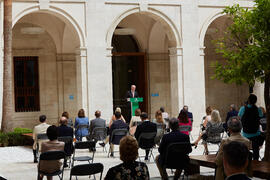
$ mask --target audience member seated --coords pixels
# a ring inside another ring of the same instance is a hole
[[[162,118],[164,119],[168,119],[169,117],[169,115],[166,111],[165,113],[165,108],[164,107],[160,107],[160,111],[162,112]]]
[[[211,114],[211,120],[207,122],[206,129],[200,134],[198,138],[194,143],[195,146],[197,146],[200,140],[203,139],[203,144],[205,149],[205,153],[206,155],[209,154],[208,148],[207,146],[207,142],[213,143],[217,143],[221,142],[221,138],[220,134],[224,131],[223,126],[223,122],[222,124],[220,116],[218,110],[213,110]]]
[[[200,130],[204,131],[209,120],[210,122],[211,118],[211,114],[213,110],[211,106],[208,106],[206,109],[206,115],[207,116],[203,117],[203,121],[202,126],[201,128],[203,128]]]
[[[231,136],[226,139],[222,140],[220,147],[220,148],[216,157],[216,159],[215,161],[217,165],[216,176],[216,180],[220,180],[225,179],[225,177],[223,165],[223,147],[224,145],[229,143],[230,142],[235,141],[244,143],[250,150],[251,145],[250,141],[246,138],[241,135],[241,132],[242,126],[241,122],[237,116],[230,118],[227,123],[228,130]],[[249,165],[247,170],[246,168],[246,173],[247,171],[250,176],[252,172]]]
[[[34,139],[33,147],[34,163],[35,163],[39,162],[37,160],[37,146],[38,144],[36,143],[39,143],[39,147],[41,147],[41,142],[43,141],[38,142],[37,137],[38,134],[45,134],[47,129],[50,125],[49,126],[46,122],[46,117],[45,115],[41,115],[39,118],[40,124],[34,127],[33,132],[33,141]],[[38,150],[41,151],[41,148]]]
[[[106,120],[105,120],[99,117],[101,117],[101,111],[97,110],[95,113],[95,116],[96,118],[90,121],[89,135],[89,139],[91,140],[94,139],[93,134],[93,130],[96,128],[106,128]]]
[[[82,141],[82,137],[84,137],[88,135],[88,128],[84,127],[86,128],[79,128],[80,125],[84,125],[89,126],[89,121],[88,117],[85,117],[85,113],[83,109],[80,109],[78,113],[78,117],[75,118],[75,127],[74,125],[75,130],[75,134],[76,140]]]
[[[178,117],[179,122],[180,132],[185,134],[188,135],[189,135],[189,134],[192,129],[192,123],[189,117],[188,116],[187,111],[181,110]]]
[[[69,118],[69,113],[65,111],[65,112],[62,113],[62,117],[66,117],[67,121],[67,126],[69,127],[73,127],[73,122],[71,118]]]
[[[135,111],[135,116],[132,116],[129,126],[130,130],[129,131],[131,135],[135,135],[134,134],[136,130],[136,128],[138,124],[138,122],[141,122],[141,117],[140,119],[141,111],[138,107]]]
[[[116,120],[114,120],[109,130],[109,136],[111,137],[112,134],[113,130],[118,129],[127,129],[129,128],[127,124],[121,119],[122,116],[120,112],[116,111],[118,112],[115,112],[115,116]],[[111,138],[110,139],[110,148],[111,152],[110,156],[113,157],[114,155],[114,145],[112,144],[115,144],[121,140],[119,139],[123,137],[114,136],[111,143]]]
[[[240,142],[236,141],[233,141],[223,146],[223,161],[225,173],[227,176],[226,180],[251,180],[250,177],[249,179],[245,173],[245,170],[248,164],[248,159],[249,151],[246,145]]]
[[[118,119],[114,116],[116,115],[114,114],[111,118],[109,124],[109,129],[111,127],[112,123],[116,120]],[[119,107],[118,106],[115,110],[115,114],[116,112],[119,112],[121,114],[121,108]],[[121,115],[121,119],[123,122],[126,122],[123,116]]]
[[[188,117],[193,124],[193,116],[192,112],[189,112],[188,110],[188,106],[186,105],[184,105],[182,110],[186,112],[188,116]]]
[[[120,180],[133,179],[148,180],[150,179],[148,169],[146,164],[142,162],[139,162],[135,161],[138,157],[138,144],[136,140],[136,139],[131,136],[126,136],[121,139],[120,144],[120,159],[124,162],[120,164],[109,169],[106,175],[105,180]]]
[[[162,115],[162,111],[158,110],[155,114],[155,119],[153,119],[153,122],[157,124],[157,132],[155,140],[155,144],[158,144],[159,146],[160,142],[160,141],[162,137],[164,134],[166,126],[164,119]]]
[[[72,128],[67,126],[68,122],[67,118],[63,116],[60,119],[60,126],[56,129],[58,129],[58,133],[59,137],[71,137],[73,140],[73,130]],[[68,143],[65,143],[65,145],[64,150],[67,155],[71,155],[73,152],[72,144]],[[67,160],[65,159],[64,163],[64,167],[65,167],[69,166],[66,164]]]
[[[164,135],[161,141],[161,143],[158,149],[160,155],[156,156],[156,164],[159,170],[161,176],[163,180],[167,180],[168,178],[168,176],[165,168],[164,167],[166,152],[168,146],[172,143],[185,142],[190,144],[190,140],[188,135],[179,132],[179,124],[178,119],[174,118],[173,118],[169,120],[169,126],[172,131],[169,133]],[[189,157],[188,159],[188,155],[192,150],[191,145],[190,145],[185,154],[183,154],[178,157],[176,157],[176,161],[173,162],[177,163],[188,163]],[[177,169],[175,172],[175,174],[174,179],[178,179],[180,177],[182,170],[183,169]]]
[[[52,125],[47,128],[47,132],[46,132],[49,139],[49,141],[45,142],[42,143],[42,148],[41,152],[56,151],[64,151],[64,142],[60,142],[57,140],[58,134],[58,130],[56,126]],[[61,167],[61,162],[58,160],[41,160],[40,163],[40,170],[43,171],[41,172],[52,173],[59,170]],[[47,176],[47,180],[52,180],[52,178],[53,177]],[[43,179],[43,175],[41,175],[40,178],[40,180],[42,180]]]
[[[138,141],[139,139],[139,138],[142,133],[146,133],[157,132],[157,125],[154,123],[149,121],[147,113],[143,112],[140,117],[143,122],[139,125],[137,126],[135,134],[135,137]],[[140,147],[144,149],[151,148],[155,145],[154,139],[143,139],[141,138],[139,146]],[[145,158],[146,162],[148,160],[149,150],[145,150]]]

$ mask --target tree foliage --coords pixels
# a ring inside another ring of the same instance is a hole
[[[264,83],[264,97],[267,113],[267,128],[269,129],[267,133],[265,155],[266,160],[270,161],[270,105],[270,98],[269,94],[270,90],[270,0],[255,0],[255,6],[251,9],[243,8],[238,5],[235,5],[230,7],[226,7],[223,12],[227,17],[231,19],[232,23],[225,31],[225,33],[223,37],[215,41],[216,47],[216,52],[222,54],[225,60],[225,63],[216,62],[215,67],[215,73],[214,77],[227,83],[235,83],[237,84],[248,83],[252,88],[256,81]]]

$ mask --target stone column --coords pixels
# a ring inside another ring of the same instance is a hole
[[[88,80],[87,55],[87,50],[85,47],[81,47],[76,50],[76,77],[77,95],[77,108],[78,110],[82,108],[83,109],[85,110],[85,114],[88,118],[89,114],[89,110],[88,97]]]
[[[169,48],[170,55],[170,77],[171,77],[170,81],[171,87],[171,107],[172,111],[170,116],[175,117],[177,117],[180,109],[183,106],[184,102],[184,96],[183,77],[183,53],[182,48],[178,47],[172,47],[174,48]]]
[[[57,54],[56,56],[57,72],[56,70],[57,74],[57,85],[58,101],[58,116],[61,116],[61,114],[64,110],[64,103],[63,90],[64,92],[63,85],[63,58],[62,54]]]

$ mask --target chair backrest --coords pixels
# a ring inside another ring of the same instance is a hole
[[[191,131],[191,126],[187,125],[181,125],[180,127],[179,125],[179,129],[180,133],[182,131],[189,131],[187,132]]]
[[[60,136],[62,137],[58,137],[58,141],[61,141],[67,143],[72,143],[73,142],[73,138],[70,136]]]
[[[90,163],[92,164],[87,164],[77,165],[73,167],[72,168],[70,172],[70,180],[71,180],[72,176],[86,176],[95,174],[100,173],[101,173],[100,178],[101,179],[102,179],[102,175],[104,167],[103,164],[99,163]]]
[[[41,133],[43,134],[37,134],[37,139],[40,140],[47,140],[48,138],[47,134],[45,133]]]
[[[156,136],[157,132],[144,132],[142,133],[141,133],[138,139],[138,140],[139,145],[142,139],[149,140],[154,140]]]
[[[42,153],[41,152],[40,159],[41,160],[57,160],[64,159],[66,155],[64,151],[50,151]]]
[[[75,149],[94,149],[96,144],[94,141],[79,141],[75,142]]]
[[[58,141],[61,141],[65,143],[65,145],[64,149],[67,156],[71,156],[71,153],[72,155],[74,149],[73,144],[73,138],[70,136],[60,136],[62,137],[58,137]]]
[[[119,144],[120,140],[120,139],[128,134],[128,129],[124,128],[126,129],[115,129],[113,130],[110,138],[110,142],[112,142],[112,140],[113,140],[115,136],[117,136],[122,137],[117,139],[119,139],[119,142],[116,142],[116,144]]]
[[[92,132],[93,137],[96,141],[100,141],[106,139],[107,135],[107,128],[105,127],[95,127],[93,130],[93,134]]]
[[[81,124],[79,125],[78,125],[77,129],[84,129],[84,128],[88,129],[89,127],[89,125],[87,124]]]
[[[164,165],[166,168],[170,168],[174,169],[177,168],[182,168],[187,165],[189,161],[189,156],[188,158],[187,152],[189,152],[190,146],[191,146],[189,142],[178,142],[176,143],[170,143],[167,147],[164,161]],[[181,162],[178,162],[179,159],[181,159]]]

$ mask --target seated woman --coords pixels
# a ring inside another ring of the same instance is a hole
[[[78,117],[75,118],[75,124],[74,126],[75,130],[75,134],[76,140],[82,141],[82,137],[84,137],[88,135],[89,120],[88,117],[85,117],[85,113],[83,109],[80,109],[78,113]],[[81,128],[80,128],[81,125],[85,125],[87,127]]]
[[[141,117],[140,119],[141,111],[138,107],[135,111],[135,116],[132,116],[129,126],[130,130],[129,131],[131,135],[135,135],[133,134],[135,133],[138,122],[141,122]]]
[[[115,180],[128,179],[133,180],[138,179],[149,180],[149,174],[147,165],[145,164],[146,163],[134,161],[137,159],[138,155],[138,144],[136,140],[136,139],[131,136],[126,136],[121,139],[120,144],[120,159],[124,162],[120,164],[109,169],[106,175],[105,180],[109,180],[111,179]]]
[[[110,120],[109,124],[109,128],[110,128],[113,122],[113,121],[117,120],[116,119],[115,115],[113,115]],[[117,112],[121,113],[121,108],[119,107],[118,106],[115,110],[115,112]],[[121,120],[123,120],[123,122],[126,122],[123,116],[121,114]]]
[[[189,134],[192,129],[192,123],[191,121],[188,117],[188,115],[186,111],[182,110],[181,110],[178,117],[179,124],[179,128],[180,132],[185,134],[188,135],[189,135]]]
[[[211,120],[207,122],[207,124],[205,130],[200,134],[198,138],[194,143],[195,146],[197,146],[199,141],[202,139],[203,139],[203,144],[205,149],[205,153],[206,155],[209,153],[207,145],[207,142],[216,143],[220,142],[221,141],[221,137],[220,134],[224,131],[223,124],[221,121],[221,118],[218,110],[213,110],[211,114]]]
[[[56,126],[52,125],[47,128],[47,132],[46,133],[50,141],[43,142],[41,145],[41,153],[47,152],[50,151],[64,151],[64,149],[65,143],[57,140],[58,136],[58,130]],[[62,164],[61,163],[59,160],[51,160],[49,161],[45,160],[41,160],[39,165],[42,172],[51,173],[55,172],[59,170],[60,170]],[[47,180],[52,180],[52,178],[51,176],[47,176]],[[43,175],[41,173],[40,180],[44,179],[43,178]]]
[[[162,115],[162,111],[161,110],[157,110],[159,111],[156,111],[155,115],[155,119],[153,119],[153,122],[157,124],[157,133],[155,138],[155,142],[158,146],[160,143],[160,141],[164,134],[164,133],[166,126],[165,122]]]

